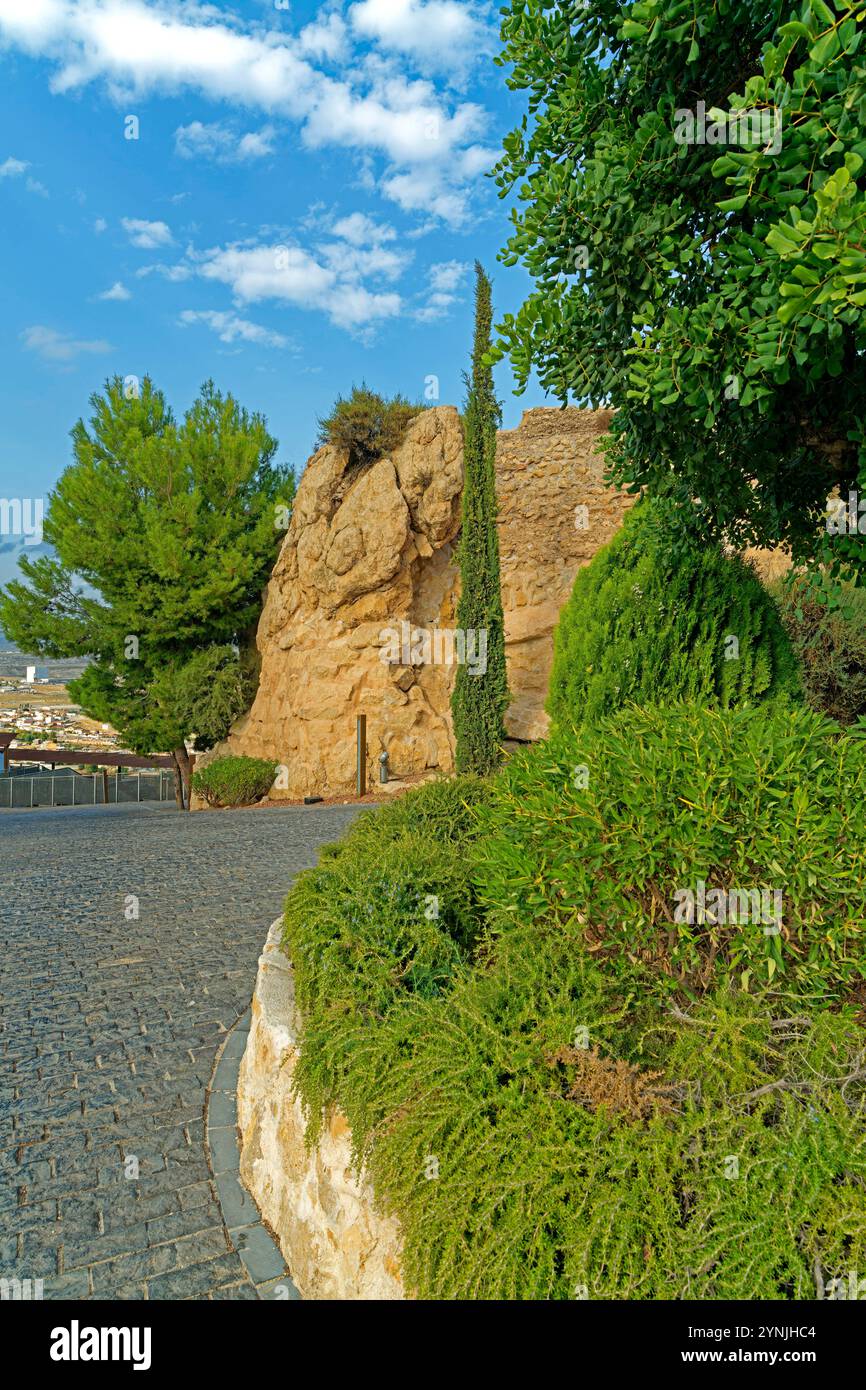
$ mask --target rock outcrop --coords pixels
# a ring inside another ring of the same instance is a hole
[[[333,1114],[315,1146],[306,1147],[306,1122],[300,1102],[292,1093],[293,1075],[299,1052],[300,1021],[295,1004],[293,971],[289,959],[278,949],[283,923],[279,920],[272,926],[260,963],[253,1002],[250,1031],[238,1081],[238,1118],[241,1137],[241,1177],[278,1239],[292,1277],[304,1300],[362,1299],[393,1300],[404,1298],[400,1265],[402,1249],[398,1222],[376,1212],[371,1186],[353,1172],[349,1126],[342,1114]]]
[[[355,784],[355,717],[367,715],[368,780],[375,782],[379,753],[387,751],[392,775],[402,779],[454,768],[454,745],[449,704],[454,677],[453,648],[444,642],[438,661],[413,644],[419,633],[453,634],[459,581],[453,546],[459,534],[463,470],[461,418],[452,406],[423,412],[412,422],[399,449],[361,472],[353,471],[346,454],[327,445],[311,458],[300,482],[287,535],[269,585],[258,634],[262,676],[255,702],[220,751],[272,758],[284,769],[273,797],[350,794]],[[543,709],[551,663],[553,629],[578,569],[615,533],[631,500],[605,486],[597,446],[610,421],[609,411],[527,410],[519,429],[498,434],[497,489],[509,684],[513,698],[506,720],[511,736],[531,741],[544,735],[548,723]]]

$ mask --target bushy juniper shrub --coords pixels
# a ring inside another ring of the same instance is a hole
[[[318,445],[330,444],[349,453],[350,467],[361,468],[390,453],[401,443],[409,424],[425,407],[411,402],[401,395],[386,398],[362,384],[360,388],[354,386],[349,397],[339,397],[329,415],[319,419]]]
[[[800,683],[796,661],[773,601],[750,566],[737,556],[725,554],[720,547],[670,543],[652,504],[645,499],[628,514],[621,530],[578,575],[555,632],[555,651],[547,707],[555,727],[572,727],[585,721],[592,722],[631,701],[639,704],[682,699],[724,707],[799,695]]]
[[[832,595],[799,579],[777,584],[773,590],[795,654],[800,662],[805,697],[810,705],[844,724],[849,724],[866,715],[866,590],[844,586],[838,606],[830,606]]]
[[[249,805],[259,800],[267,794],[273,784],[278,769],[276,764],[266,760],[237,756],[231,756],[218,759],[193,774],[192,789],[212,807],[228,807]]]
[[[305,1037],[295,1079],[316,1133],[329,1106],[339,1105],[352,1127],[357,1163],[367,1165],[379,1203],[402,1222],[406,1286],[420,1297],[453,1298],[803,1298],[866,1261],[866,1137],[862,1029],[839,1004],[862,978],[864,815],[863,736],[845,735],[808,710],[707,712],[680,709],[625,713],[593,736],[573,734],[520,756],[498,777],[463,794],[434,785],[358,823],[339,853],[300,877],[286,904],[286,944],[294,962]],[[771,986],[766,940],[747,943],[752,926],[672,930],[667,917],[671,892],[702,870],[710,882],[752,884],[769,870],[786,887],[784,932]],[[441,812],[452,795],[464,809],[463,837],[439,838],[457,819]],[[590,769],[586,788],[574,785],[578,762]]]
[[[547,919],[580,921],[587,946],[624,977],[639,974],[641,990],[699,993],[730,977],[742,985],[775,983],[815,1000],[838,997],[862,984],[866,954],[866,731],[860,728],[841,733],[838,726],[803,706],[711,710],[683,704],[659,708],[629,708],[577,733],[563,733],[548,744],[519,754],[492,786],[492,805],[479,810],[479,832],[474,855],[480,902],[495,933]],[[681,921],[691,889],[697,918],[700,883],[704,883],[708,907],[729,921]],[[715,890],[767,893],[760,906],[727,898],[720,906],[709,896]],[[777,934],[772,927],[776,891],[781,894],[782,926]]]

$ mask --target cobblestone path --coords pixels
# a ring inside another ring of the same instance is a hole
[[[314,862],[320,844],[339,838],[355,814],[354,807],[286,808],[184,815],[164,806],[0,813],[0,1280],[41,1281],[45,1299],[84,1298],[216,1299],[285,1296],[268,1290],[237,1234],[228,1231],[204,1142],[203,1111],[216,1053],[250,1004],[259,952],[296,871]],[[227,1054],[242,1048],[243,1021],[228,1041]]]

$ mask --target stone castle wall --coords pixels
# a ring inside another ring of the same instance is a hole
[[[381,659],[390,633],[453,631],[460,582],[453,549],[459,533],[464,446],[459,415],[453,407],[436,407],[415,418],[395,453],[353,476],[345,454],[326,445],[310,459],[299,485],[290,525],[268,588],[257,639],[261,658],[260,686],[252,707],[213,756],[226,752],[271,758],[287,770],[274,796],[342,795],[354,790],[356,716],[367,715],[368,782],[376,782],[379,752],[387,751],[393,776],[401,779],[454,770],[454,745],[450,706],[455,666],[420,659],[408,649],[392,664]],[[577,572],[617,530],[632,500],[605,486],[598,442],[609,426],[610,412],[546,409],[527,410],[518,429],[498,433],[497,488],[509,687],[513,697],[506,721],[511,736],[528,741],[543,736],[548,726],[544,706],[552,657],[552,632]]]

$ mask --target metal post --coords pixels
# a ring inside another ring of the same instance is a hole
[[[141,772],[139,771],[137,775],[137,801],[140,802],[141,800]]]
[[[366,794],[366,715],[361,714],[357,719],[357,794],[360,799]]]
[[[76,803],[75,796],[76,798],[75,785],[75,776],[73,772],[72,785],[72,805],[74,808]]]
[[[54,808],[55,804],[54,796],[55,786],[54,788],[55,780],[53,773],[50,779],[51,783],[51,807]]]
[[[118,764],[116,779],[115,804],[120,805],[121,775],[121,768]]]

